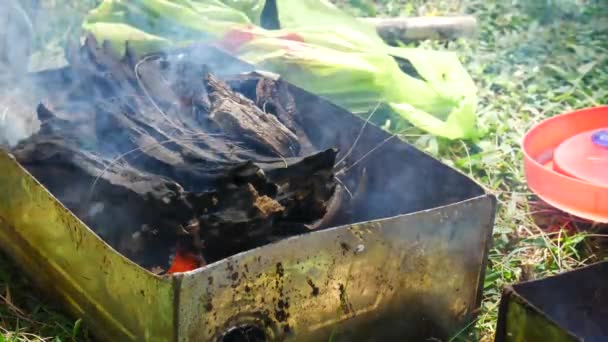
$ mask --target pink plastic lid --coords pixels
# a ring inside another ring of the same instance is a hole
[[[603,186],[608,186],[608,129],[603,129],[587,131],[573,136],[562,143],[555,149],[553,162],[553,166],[556,171],[575,178],[595,184]]]

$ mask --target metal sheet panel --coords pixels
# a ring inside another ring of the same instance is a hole
[[[325,230],[290,239],[229,258],[209,266],[183,275],[179,295],[178,325],[180,341],[214,341],[233,327],[250,325],[266,332],[271,340],[332,341],[384,341],[391,337],[406,340],[425,340],[432,337],[444,339],[465,326],[479,302],[485,263],[485,255],[491,236],[495,202],[490,196],[482,197],[433,210]]]
[[[430,210],[330,229],[296,237],[240,254],[198,270],[171,277],[157,277],[122,257],[68,211],[6,153],[0,153],[0,244],[41,288],[56,296],[78,316],[85,317],[97,335],[108,340],[208,341],[217,338],[230,327],[246,324],[262,327],[271,339],[326,340],[331,336],[333,340],[404,338],[412,339],[449,336],[466,324],[479,304],[487,250],[490,241],[495,205],[494,197],[488,195]]]
[[[0,150],[0,231],[0,245],[16,262],[19,267],[41,288],[64,304],[78,317],[85,317],[97,335],[112,341],[133,340],[166,341],[174,336],[173,323],[173,283],[171,279],[158,277],[136,265],[115,251],[64,207],[42,186],[33,178],[10,156]]]
[[[606,261],[543,279],[516,284],[508,287],[504,290],[501,302],[496,337],[496,342],[575,341],[605,341],[608,337],[608,328],[605,323],[608,318],[608,288],[605,283],[608,278],[608,263]]]

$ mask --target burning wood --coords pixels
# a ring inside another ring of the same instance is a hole
[[[17,146],[13,151],[14,156],[63,203],[117,250],[145,268],[166,271],[173,261],[172,271],[181,271],[226,257],[288,236],[302,233],[319,226],[327,212],[335,191],[334,165],[337,152],[333,149],[315,152],[295,113],[293,100],[280,82],[253,75],[234,78],[225,83],[210,73],[204,65],[174,56],[157,56],[138,59],[129,50],[122,60],[89,37],[83,48],[72,54],[61,85],[49,90],[48,99],[36,109],[42,125],[39,132]]]

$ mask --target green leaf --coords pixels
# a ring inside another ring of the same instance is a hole
[[[74,340],[78,336],[82,323],[82,319],[78,319],[74,324],[72,332],[72,337]]]
[[[497,271],[489,273],[485,278],[484,283],[484,288],[488,288],[494,286],[497,279],[499,279],[501,276],[500,272]]]
[[[587,234],[581,233],[583,234],[578,234],[571,237],[566,237],[566,238],[563,244],[563,248],[574,247],[581,243],[582,242],[587,238]]]
[[[584,75],[588,73],[597,65],[597,61],[592,61],[590,62],[589,62],[579,66],[577,69],[577,71],[582,75],[580,76]]]

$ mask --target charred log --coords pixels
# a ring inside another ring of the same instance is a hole
[[[299,128],[293,102],[286,88],[272,80],[249,76],[222,82],[196,61],[170,62],[162,56],[149,56],[138,60],[131,51],[119,60],[107,46],[88,39],[84,46],[70,56],[71,65],[61,87],[48,88],[49,97],[36,109],[41,125],[39,132],[16,147],[13,152],[16,158],[64,204],[116,249],[137,263],[150,269],[168,269],[171,256],[178,252],[194,256],[199,264],[210,262],[289,236],[302,233],[318,226],[328,212],[336,187],[334,168],[337,150],[314,151],[303,130]]]

